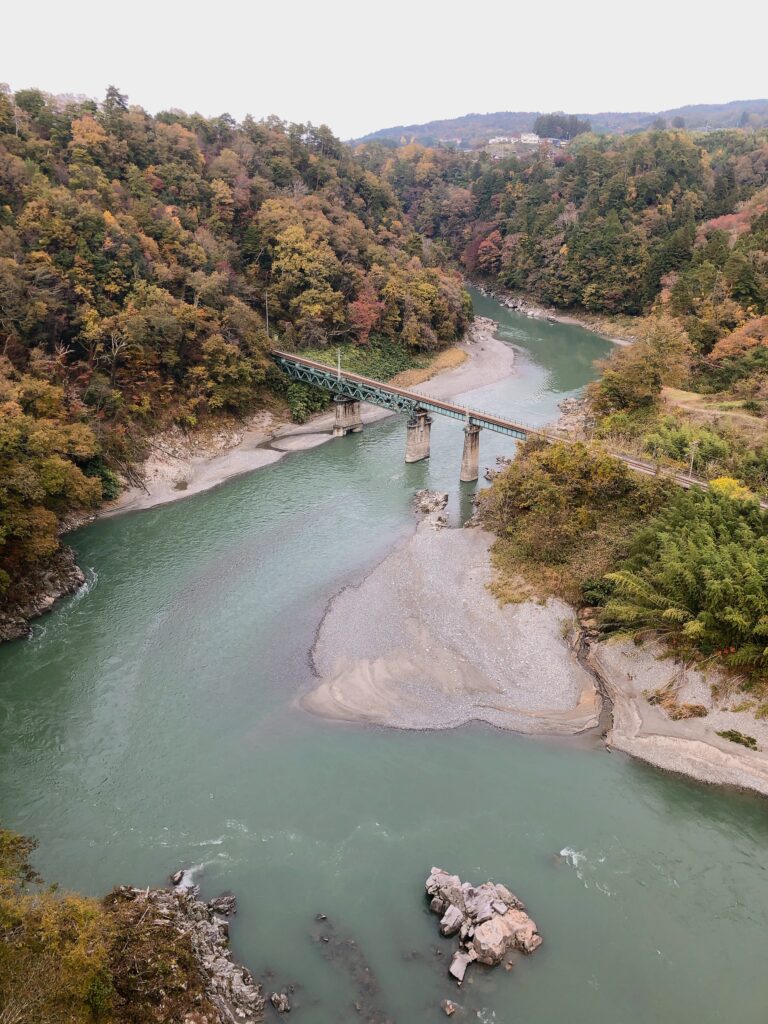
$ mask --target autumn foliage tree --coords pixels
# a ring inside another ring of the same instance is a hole
[[[356,299],[350,305],[350,318],[352,326],[356,333],[359,344],[367,344],[372,330],[379,324],[385,304],[377,298],[377,294],[370,281],[365,281],[361,287]]]

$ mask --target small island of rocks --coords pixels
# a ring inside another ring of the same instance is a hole
[[[447,937],[459,934],[459,948],[454,954],[448,971],[461,986],[468,966],[475,961],[490,966],[499,964],[507,953],[514,949],[527,954],[537,949],[543,941],[535,922],[527,915],[525,905],[504,885],[487,882],[475,887],[439,867],[433,867],[426,881],[426,892],[431,911],[441,916],[440,933]]]

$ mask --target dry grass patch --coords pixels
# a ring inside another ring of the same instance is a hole
[[[741,434],[753,439],[765,436],[768,431],[768,425],[764,419],[745,410],[741,400],[727,400],[722,396],[701,394],[670,387],[664,387],[662,394],[664,404],[669,411],[681,413],[697,423],[709,426],[727,425],[733,427]]]
[[[537,588],[519,572],[515,571],[515,562],[510,557],[502,541],[496,541],[491,550],[491,559],[495,572],[494,577],[488,585],[489,590],[501,605],[522,603],[526,601],[543,597]]]
[[[664,686],[646,695],[649,704],[659,707],[674,721],[707,716],[708,710],[705,705],[694,703],[679,703],[679,688],[676,680],[672,680]]]
[[[389,383],[397,387],[406,388],[411,388],[430,379],[438,373],[454,369],[461,365],[467,360],[468,354],[463,350],[455,346],[438,353],[426,367],[413,368],[402,371],[390,379]]]
[[[556,560],[543,559],[533,543],[518,536],[497,538],[492,548],[492,562],[498,575],[491,585],[491,592],[503,603],[516,603],[534,598],[545,599],[553,595],[577,607],[584,602],[583,586],[590,581],[599,581],[615,564],[618,558],[625,556],[629,538],[625,522],[614,522],[607,516],[599,519],[591,528],[584,528],[578,544],[564,546]]]

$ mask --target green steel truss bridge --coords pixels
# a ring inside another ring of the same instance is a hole
[[[532,434],[547,435],[530,427],[486,413],[423,395],[411,390],[400,388],[307,359],[295,354],[274,350],[271,355],[278,367],[292,379],[323,388],[337,397],[381,406],[397,413],[407,413],[412,417],[418,413],[433,413],[459,420],[465,424],[495,431],[522,441]]]
[[[479,436],[481,429],[492,430],[521,441],[534,434],[548,441],[571,441],[568,437],[543,431],[481,411],[439,400],[408,389],[403,389],[282,351],[274,351],[270,354],[279,368],[294,380],[314,385],[332,393],[336,400],[336,422],[333,433],[337,436],[361,430],[360,402],[381,406],[394,412],[409,414],[405,462],[415,462],[429,457],[431,413],[463,421],[465,437],[460,479],[466,482],[478,480]],[[708,480],[679,472],[671,466],[663,466],[657,461],[652,462],[621,451],[606,449],[610,454],[626,463],[633,471],[649,475],[664,475],[683,488],[698,487],[709,489]],[[768,501],[760,500],[761,508],[768,510]]]

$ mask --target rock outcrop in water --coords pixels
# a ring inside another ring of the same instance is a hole
[[[417,514],[424,516],[430,516],[443,511],[448,502],[449,495],[445,492],[432,491],[427,489],[423,489],[416,492],[414,499],[414,508]]]
[[[475,961],[491,966],[499,964],[507,953],[513,950],[530,953],[539,947],[543,941],[534,922],[527,914],[523,903],[503,885],[486,882],[476,887],[467,882],[462,883],[459,876],[450,874],[441,868],[433,867],[426,883],[426,891],[432,912],[441,915],[440,932],[447,937],[458,934],[460,944],[451,961],[449,972],[461,986],[468,966]]]
[[[0,606],[0,642],[21,638],[30,635],[29,620],[39,617],[48,612],[59,598],[77,591],[85,582],[85,576],[76,563],[72,549],[63,545],[51,557],[29,572],[23,579],[15,581],[12,590],[4,596]]]
[[[263,1019],[265,1002],[261,986],[255,982],[247,968],[233,961],[228,941],[229,927],[226,919],[216,908],[232,914],[236,909],[234,898],[226,897],[206,903],[197,899],[197,887],[178,885],[173,889],[138,889],[126,886],[117,888],[109,898],[111,904],[129,904],[136,907],[142,928],[174,929],[175,933],[186,941],[194,959],[196,972],[202,976],[204,984],[204,997],[201,1005],[186,1015],[183,1024],[259,1024]],[[169,969],[178,971],[182,980],[187,967],[172,963]],[[173,979],[169,978],[167,987],[172,989]]]

